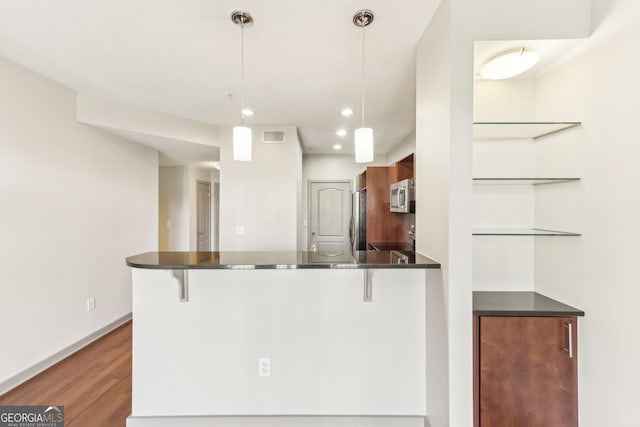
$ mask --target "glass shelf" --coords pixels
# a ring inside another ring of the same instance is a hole
[[[508,229],[496,228],[494,229],[479,229],[473,230],[473,235],[476,236],[581,236],[580,233],[567,232],[554,230],[548,230],[535,228],[527,229]]]
[[[582,122],[473,122],[473,136],[474,140],[514,140],[523,139],[534,140],[579,126]]]
[[[526,178],[473,178],[473,183],[477,185],[537,185],[579,181],[581,178]]]

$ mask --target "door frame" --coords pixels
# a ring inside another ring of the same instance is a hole
[[[218,251],[221,249],[219,247],[220,223],[219,219],[220,215],[220,182],[212,182],[212,196],[211,200],[212,206],[212,222],[211,226],[213,235],[212,234],[211,251]]]
[[[311,195],[312,197],[311,187],[313,183],[342,183],[340,184],[348,183],[350,187],[350,194],[354,193],[354,188],[355,184],[354,180],[342,179],[307,179],[307,217],[306,219],[307,227],[306,251],[309,251],[310,247],[311,237]]]

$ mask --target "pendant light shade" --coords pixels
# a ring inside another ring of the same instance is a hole
[[[251,128],[244,126],[235,126],[233,129],[233,159],[237,161],[251,161],[252,149],[252,132]]]
[[[252,133],[251,128],[245,126],[244,121],[245,112],[244,103],[244,27],[252,24],[253,19],[248,12],[238,11],[234,11],[231,16],[232,22],[241,27],[241,72],[240,79],[241,83],[240,96],[240,125],[233,128],[233,159],[237,161],[251,161],[252,155]]]
[[[373,128],[357,128],[354,133],[355,139],[355,162],[359,163],[372,162],[374,157],[373,142]]]
[[[369,127],[365,127],[365,46],[364,29],[373,22],[374,16],[373,12],[366,9],[355,12],[353,19],[353,24],[362,28],[362,59],[361,92],[361,118],[362,120],[361,127],[355,130],[354,135],[354,140],[355,162],[360,163],[372,162],[374,157],[373,133],[373,129]]]

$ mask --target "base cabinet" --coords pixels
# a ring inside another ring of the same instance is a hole
[[[577,360],[577,317],[474,316],[474,427],[578,427]]]

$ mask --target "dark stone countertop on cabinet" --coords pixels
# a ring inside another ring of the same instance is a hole
[[[336,256],[324,256],[314,252],[241,252],[149,252],[125,258],[127,265],[134,268],[153,269],[234,269],[242,270],[249,269],[373,269],[398,268],[439,269],[441,264],[431,259],[416,253],[400,254],[396,251],[359,251],[352,255]]]
[[[584,312],[580,310],[535,292],[527,291],[514,292],[490,291],[473,291],[473,314],[480,316],[541,316],[545,317],[564,316],[584,316]]]

